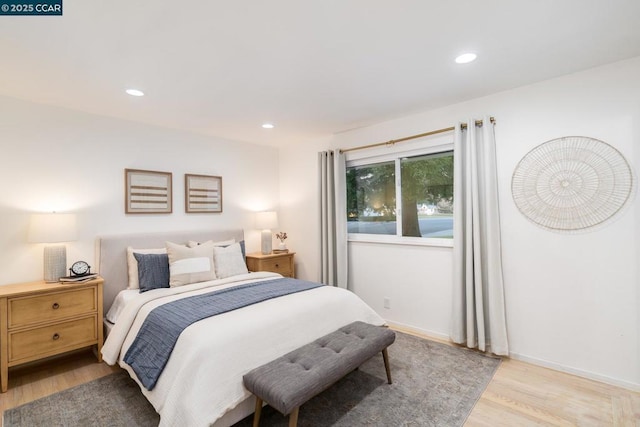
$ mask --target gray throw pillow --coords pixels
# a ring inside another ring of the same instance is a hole
[[[169,263],[167,254],[143,254],[134,252],[133,254],[138,264],[138,277],[140,292],[145,292],[153,289],[169,287]]]

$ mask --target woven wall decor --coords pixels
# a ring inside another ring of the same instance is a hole
[[[631,167],[621,153],[609,144],[593,138],[577,136],[568,136],[546,142],[536,147],[524,156],[515,169],[512,179],[512,195],[517,206],[523,215],[536,224],[551,230],[568,232],[588,229],[604,222],[621,210],[632,194],[633,178]]]

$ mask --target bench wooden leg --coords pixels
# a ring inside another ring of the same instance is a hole
[[[256,396],[256,403],[255,410],[254,414],[253,427],[258,427],[259,425],[262,407],[263,405],[263,400],[260,398]]]
[[[388,355],[387,348],[386,348],[382,350],[382,352],[383,358],[387,377],[388,383],[388,384],[392,384],[392,382],[390,368]]]
[[[299,407],[297,407],[293,409],[289,416],[289,427],[297,427],[298,416],[299,412]]]

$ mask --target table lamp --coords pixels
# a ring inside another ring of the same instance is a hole
[[[76,218],[75,214],[69,214],[50,213],[46,214],[34,214],[31,216],[28,236],[29,243],[62,243],[76,240],[77,236],[76,225]],[[58,245],[47,245],[44,249],[44,280],[48,283],[57,282],[59,278],[67,275],[66,247],[63,243]]]
[[[261,237],[261,251],[263,255],[269,255],[272,251],[272,233],[271,229],[278,227],[277,213],[273,211],[267,211],[265,212],[260,212],[256,213],[256,228],[262,230]]]

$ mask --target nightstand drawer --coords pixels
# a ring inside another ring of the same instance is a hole
[[[267,271],[278,273],[286,277],[295,277],[294,262],[294,258],[295,252],[288,252],[284,253],[279,253],[267,254],[255,253],[247,254],[246,259],[247,266],[250,272]]]
[[[281,257],[283,258],[271,259],[265,259],[261,261],[260,266],[261,270],[265,271],[269,271],[278,273],[284,276],[292,276],[293,274],[290,257]]]
[[[18,327],[57,320],[93,312],[97,310],[96,287],[85,288],[47,294],[8,299],[9,321],[9,328],[13,328]]]
[[[46,356],[63,352],[95,343],[98,339],[97,322],[96,315],[84,318],[17,332],[9,333],[9,362]]]

